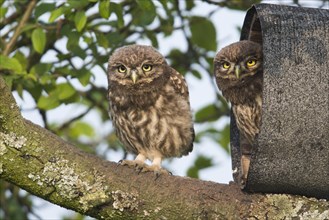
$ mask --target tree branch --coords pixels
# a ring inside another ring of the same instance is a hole
[[[22,117],[11,93],[0,75],[0,177],[48,201],[98,219],[134,219],[138,218],[163,219],[245,219],[253,217],[257,219],[280,219],[301,216],[305,218],[320,219],[329,218],[329,202],[297,196],[287,195],[279,195],[247,194],[242,192],[238,186],[234,184],[226,185],[177,176],[161,176],[155,180],[153,173],[144,173],[138,174],[133,170],[101,159],[96,156],[85,153],[56,136],[45,129],[26,120]]]
[[[29,19],[32,12],[37,2],[36,0],[32,0],[28,5],[24,14],[15,31],[13,36],[5,47],[3,52],[4,53],[2,54],[7,56],[11,51],[11,50],[15,43],[17,39],[20,34],[21,30],[24,26],[28,19]]]

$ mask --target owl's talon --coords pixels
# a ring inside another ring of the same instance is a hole
[[[124,164],[124,160],[122,159],[118,161],[116,166],[118,167],[120,166],[124,166],[127,164]]]
[[[154,172],[155,176],[154,182],[155,181],[159,178],[161,174],[157,171]]]
[[[172,173],[168,171],[167,170],[162,168],[155,165],[151,165],[151,166],[144,164],[143,168],[142,166],[141,168],[142,168],[139,173],[152,172],[153,172],[155,176],[155,180],[161,175],[172,175]]]
[[[145,168],[143,168],[147,165],[142,166],[138,164],[137,163],[135,169],[138,174],[142,173]]]
[[[118,163],[118,164],[123,166],[127,166],[131,168],[135,168],[136,170],[136,167],[143,167],[143,162],[138,161],[134,160],[133,161],[129,160],[120,160]]]
[[[155,175],[158,177],[161,175],[171,175],[173,174],[165,169],[161,168],[157,170],[154,170]]]
[[[172,175],[172,173],[171,172],[164,169],[160,168],[160,170],[154,171],[155,177],[154,181],[155,181],[162,175]]]

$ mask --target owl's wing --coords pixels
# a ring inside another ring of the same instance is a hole
[[[189,97],[189,93],[186,81],[185,80],[184,76],[174,69],[170,67],[171,69],[170,81],[177,93],[183,96],[190,107]],[[189,149],[188,152],[192,151],[193,147],[193,142],[195,138],[195,133],[193,125],[192,125],[191,129],[192,137],[193,140]]]
[[[177,71],[174,69],[170,67],[171,68],[170,81],[177,93],[185,97],[189,103],[189,94],[187,84],[183,75],[182,75]]]

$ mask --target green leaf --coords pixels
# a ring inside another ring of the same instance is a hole
[[[163,19],[162,20],[159,16],[160,20],[162,32],[166,35],[164,36],[168,36],[171,35],[174,30],[174,19],[171,17]]]
[[[50,68],[51,70],[52,64],[50,63],[38,63],[36,64],[31,68],[30,73],[37,76],[40,76],[49,74]]]
[[[198,179],[199,177],[199,169],[197,167],[194,166],[190,167],[187,171],[187,176],[189,177]]]
[[[188,169],[187,174],[190,177],[195,178],[199,178],[199,172],[202,168],[203,169],[213,166],[212,159],[202,155],[200,155],[195,161],[193,166]]]
[[[132,13],[133,18],[134,16],[133,23],[137,25],[142,26],[148,25],[152,23],[157,15],[155,6],[154,5],[152,1],[148,1],[140,0],[141,1],[137,1],[139,7],[136,7],[134,11]]]
[[[125,39],[124,38],[121,34],[120,36],[120,33],[116,32],[111,32],[107,34],[108,39],[111,46],[113,46],[121,43],[124,42]]]
[[[64,8],[62,7],[59,8],[51,12],[51,14],[49,18],[49,22],[54,22],[57,18],[63,14],[64,14]]]
[[[195,162],[195,166],[199,169],[204,169],[212,166],[213,165],[212,163],[212,159],[205,156],[200,155],[200,157],[199,155]]]
[[[43,96],[40,97],[37,103],[37,105],[40,109],[49,110],[55,108],[61,104],[61,103],[65,103],[65,100],[67,100],[74,96],[76,94],[76,90],[75,89],[71,84],[67,83],[60,83],[62,84],[58,84],[50,91],[48,96],[43,95]]]
[[[21,98],[23,98],[23,85],[21,84],[17,84],[15,88],[16,91]]]
[[[64,100],[69,98],[73,96],[76,92],[75,88],[70,84],[68,83],[61,83],[56,86],[56,90],[55,93],[56,93],[59,100]]]
[[[215,121],[221,116],[221,112],[219,108],[215,105],[213,104],[207,105],[209,106],[204,107],[198,111],[195,115],[195,122],[198,123],[210,121]]]
[[[93,127],[89,124],[85,122],[79,121],[75,122],[70,126],[70,136],[74,138],[77,138],[81,136],[93,137],[95,134]]]
[[[39,78],[40,85],[41,84],[42,85],[48,85],[54,83],[54,80],[52,76],[47,74],[43,75]]]
[[[35,9],[34,14],[36,18],[37,18],[44,14],[45,13],[50,12],[48,11],[53,11],[56,7],[54,3],[42,3],[38,5]]]
[[[79,81],[83,86],[87,86],[89,84],[90,78],[92,75],[92,73],[86,69],[81,69],[83,70],[80,70],[77,77]]]
[[[142,10],[144,10],[149,11],[154,9],[155,8],[153,2],[148,0],[138,0],[136,1],[138,5],[139,5]]]
[[[115,13],[117,17],[117,21],[116,22],[117,26],[120,28],[124,26],[123,13],[123,12],[121,4],[113,3],[111,2],[110,8],[111,12],[114,12]]]
[[[83,41],[89,45],[90,44],[93,42],[93,39],[94,38],[90,37],[84,35],[83,37]]]
[[[21,51],[17,50],[14,56],[14,58],[18,60],[18,61],[22,67],[22,69],[26,69],[27,65],[28,62],[26,57]]]
[[[27,23],[29,24],[26,24],[22,27],[21,32],[21,33],[29,31],[32,29],[35,29],[36,28],[36,24],[32,23],[34,24],[30,23]]]
[[[12,70],[13,71],[17,73],[21,73],[23,70],[23,69],[19,61],[15,58],[10,58],[6,56],[2,55],[0,55],[0,69]]]
[[[60,75],[66,77],[64,76],[74,75],[75,73],[70,66],[65,66],[61,67],[57,67],[54,72],[58,73]]]
[[[218,141],[218,142],[223,149],[228,153],[229,153],[230,147],[229,149],[230,137],[230,125],[228,124],[220,131],[218,131],[220,135]]]
[[[101,33],[97,34],[99,33],[96,33],[96,37],[98,45],[105,48],[108,48],[109,46],[108,36],[104,35],[106,34]]]
[[[193,1],[188,1],[184,2],[186,3],[186,8],[188,11],[192,10],[195,5],[195,2]]]
[[[25,91],[26,90],[31,94],[34,99],[35,100],[39,100],[39,99],[41,96],[43,90],[43,86],[38,83],[32,83],[30,84],[25,87]]]
[[[71,51],[74,47],[78,47],[79,46],[79,42],[80,36],[78,32],[70,32],[70,34],[69,32],[67,36],[68,38],[67,44],[66,46],[67,50]]]
[[[168,4],[170,4],[170,2],[166,0],[159,0],[159,1],[162,5],[166,12],[168,12]]]
[[[38,101],[37,104],[38,108],[45,110],[49,110],[57,107],[60,105],[60,101],[58,99],[56,95],[51,95],[47,96],[41,96]]]
[[[8,10],[8,8],[1,7],[0,10],[0,18],[4,18]]]
[[[149,40],[151,40],[152,44],[152,46],[153,46],[157,48],[159,46],[156,33],[155,33],[152,31],[146,31],[145,33]]]
[[[37,79],[35,75],[31,74],[26,74],[24,77],[24,79],[28,80],[32,80],[36,82],[37,82]]]
[[[175,48],[171,50],[168,56],[168,57],[171,61],[171,66],[175,69],[180,73],[184,75],[185,75],[187,69],[190,69],[191,61],[191,59],[187,59],[185,58],[189,55],[185,53],[184,53],[180,50],[176,48]]]
[[[192,72],[193,76],[194,76],[199,79],[202,79],[202,76],[199,71],[195,70],[190,71]]]
[[[74,19],[75,25],[77,29],[78,33],[79,32],[85,27],[87,20],[87,18],[84,11],[80,11],[76,13]]]
[[[36,28],[32,33],[32,41],[33,47],[35,50],[37,52],[41,54],[42,54],[45,48],[46,42],[46,35],[43,30],[44,29],[38,28]]]
[[[72,54],[79,57],[84,60],[85,59],[87,55],[85,51],[80,47],[78,46],[74,46],[71,50]]]
[[[209,51],[216,51],[217,47],[216,38],[216,30],[212,22],[207,19],[207,18],[195,16],[196,17],[191,17],[189,24],[190,24],[190,28],[192,36],[191,37],[192,42],[198,46],[205,49]]]
[[[99,12],[101,16],[102,17],[106,19],[108,19],[110,16],[110,0],[100,0],[99,5]]]
[[[68,0],[67,2],[70,8],[77,9],[81,9],[85,7],[89,4],[89,1],[87,0]]]

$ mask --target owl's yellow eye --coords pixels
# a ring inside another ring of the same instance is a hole
[[[226,62],[224,62],[222,66],[224,69],[229,69],[230,67],[230,63]]]
[[[257,64],[255,63],[258,62],[254,59],[250,59],[252,60],[248,60],[246,64],[247,64],[248,67],[251,67]]]
[[[147,72],[152,70],[152,65],[146,64],[145,63],[142,67],[143,71],[146,71]]]
[[[120,65],[118,68],[118,71],[121,73],[125,73],[126,71],[126,67],[124,65]]]

